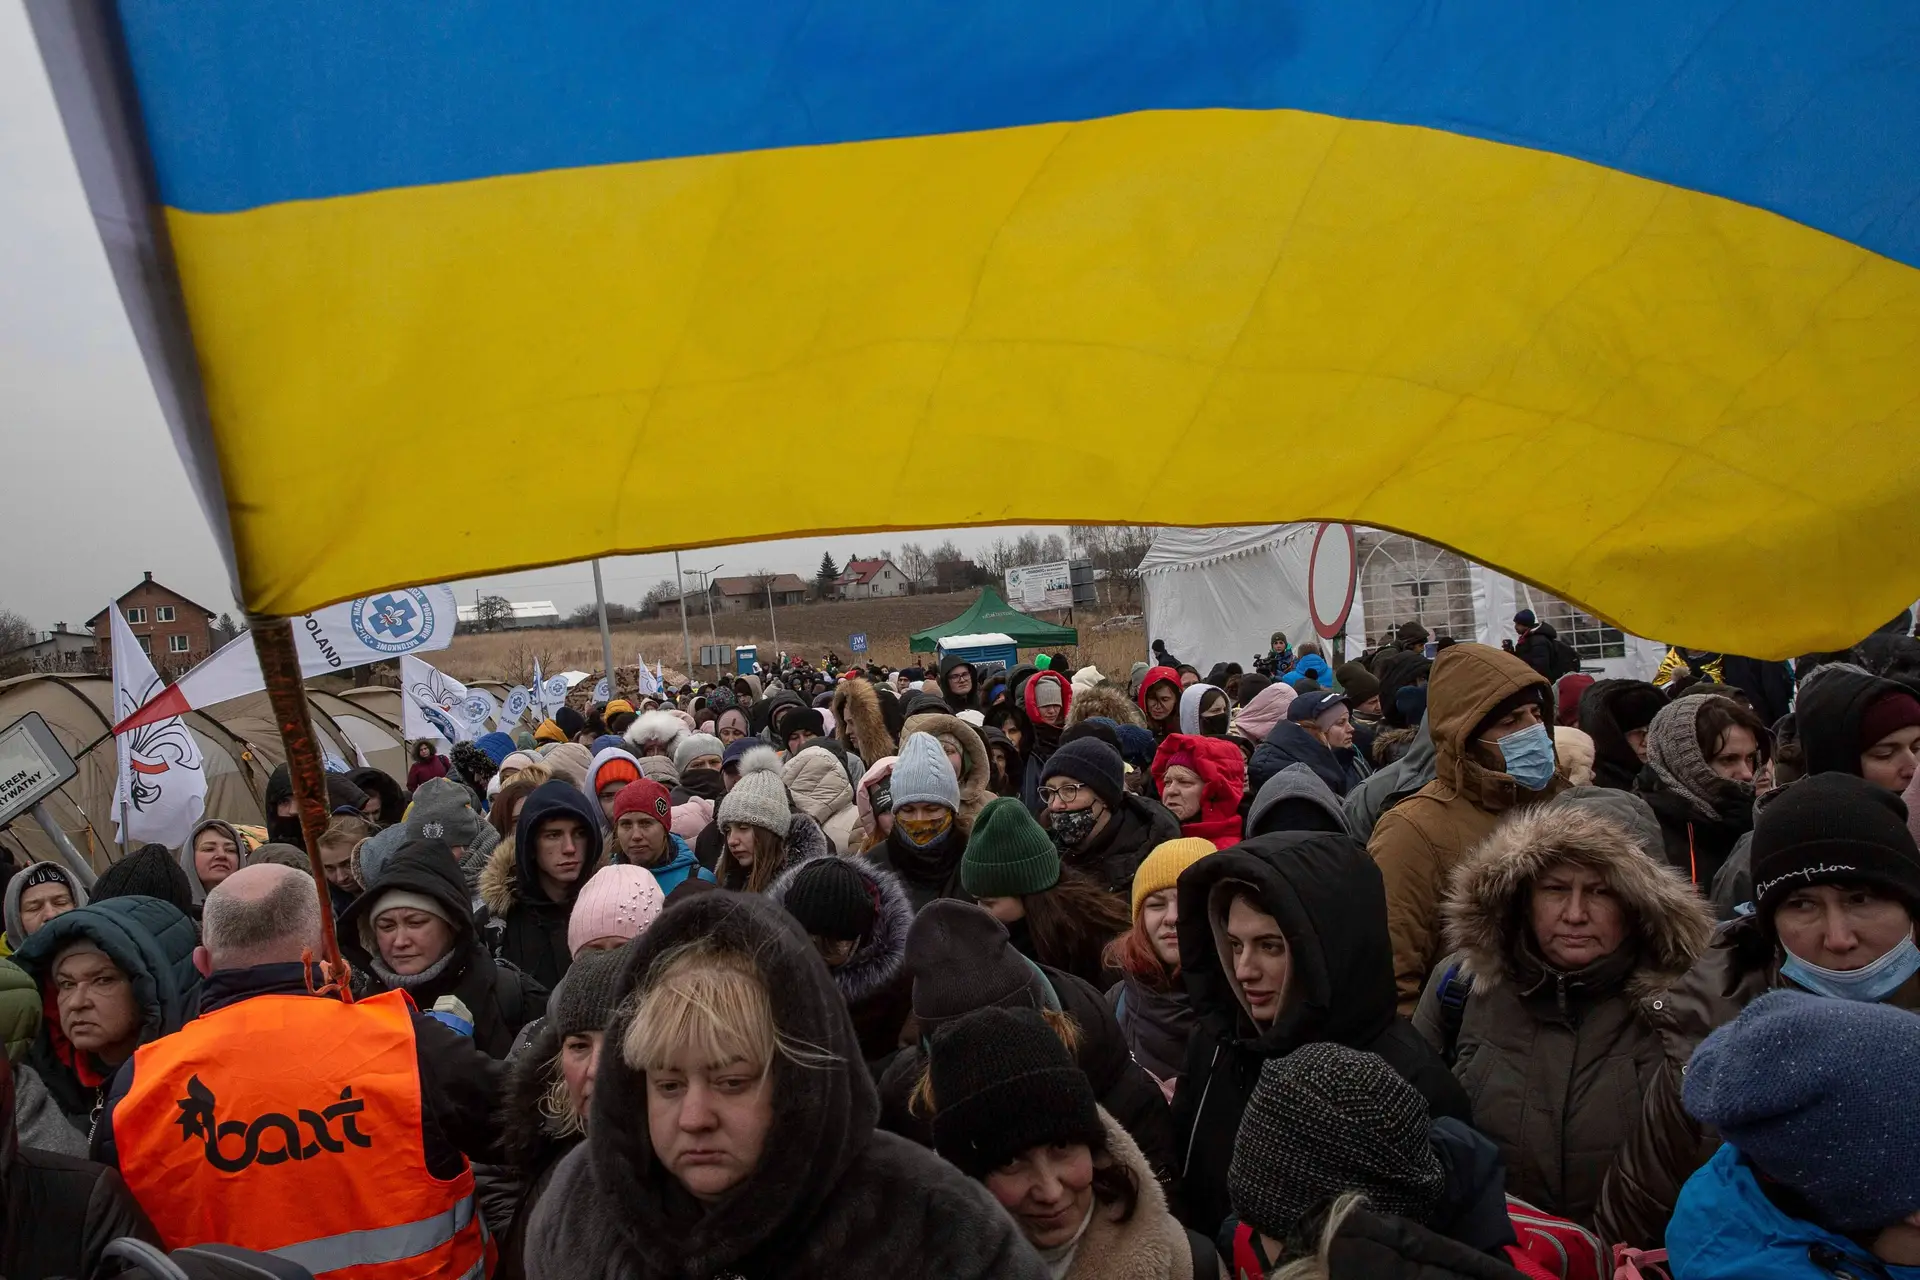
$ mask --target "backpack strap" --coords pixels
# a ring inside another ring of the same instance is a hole
[[[1220,1266],[1218,1252],[1212,1241],[1189,1228],[1185,1231],[1190,1253],[1193,1280],[1216,1280]]]
[[[1464,1017],[1465,1009],[1473,990],[1472,976],[1464,971],[1461,963],[1457,961],[1447,967],[1437,986],[1436,995],[1439,1004],[1444,1046],[1443,1058],[1450,1066],[1457,1060],[1457,1043]]]

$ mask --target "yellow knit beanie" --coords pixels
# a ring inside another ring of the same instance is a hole
[[[1182,872],[1205,856],[1216,851],[1212,840],[1196,837],[1184,837],[1161,843],[1143,860],[1136,872],[1132,884],[1132,914],[1137,917],[1142,903],[1148,895],[1174,886]]]

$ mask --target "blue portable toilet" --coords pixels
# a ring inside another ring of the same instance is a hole
[[[941,660],[952,654],[978,667],[984,663],[1001,662],[1007,671],[1018,665],[1017,656],[1018,646],[1011,637],[1003,633],[982,633],[944,637],[938,641],[937,650]]]
[[[757,661],[757,646],[751,645],[746,645],[735,648],[736,666],[736,675],[752,675],[756,673]]]

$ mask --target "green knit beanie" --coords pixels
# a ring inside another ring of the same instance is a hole
[[[997,797],[983,808],[972,827],[961,865],[961,882],[966,892],[976,897],[1012,897],[1044,892],[1058,883],[1062,865],[1051,838],[1017,797]]]

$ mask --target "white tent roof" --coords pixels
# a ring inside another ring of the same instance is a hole
[[[998,646],[1008,646],[1016,644],[1012,637],[1003,633],[980,633],[968,635],[961,635],[941,637],[937,643],[940,650]]]

